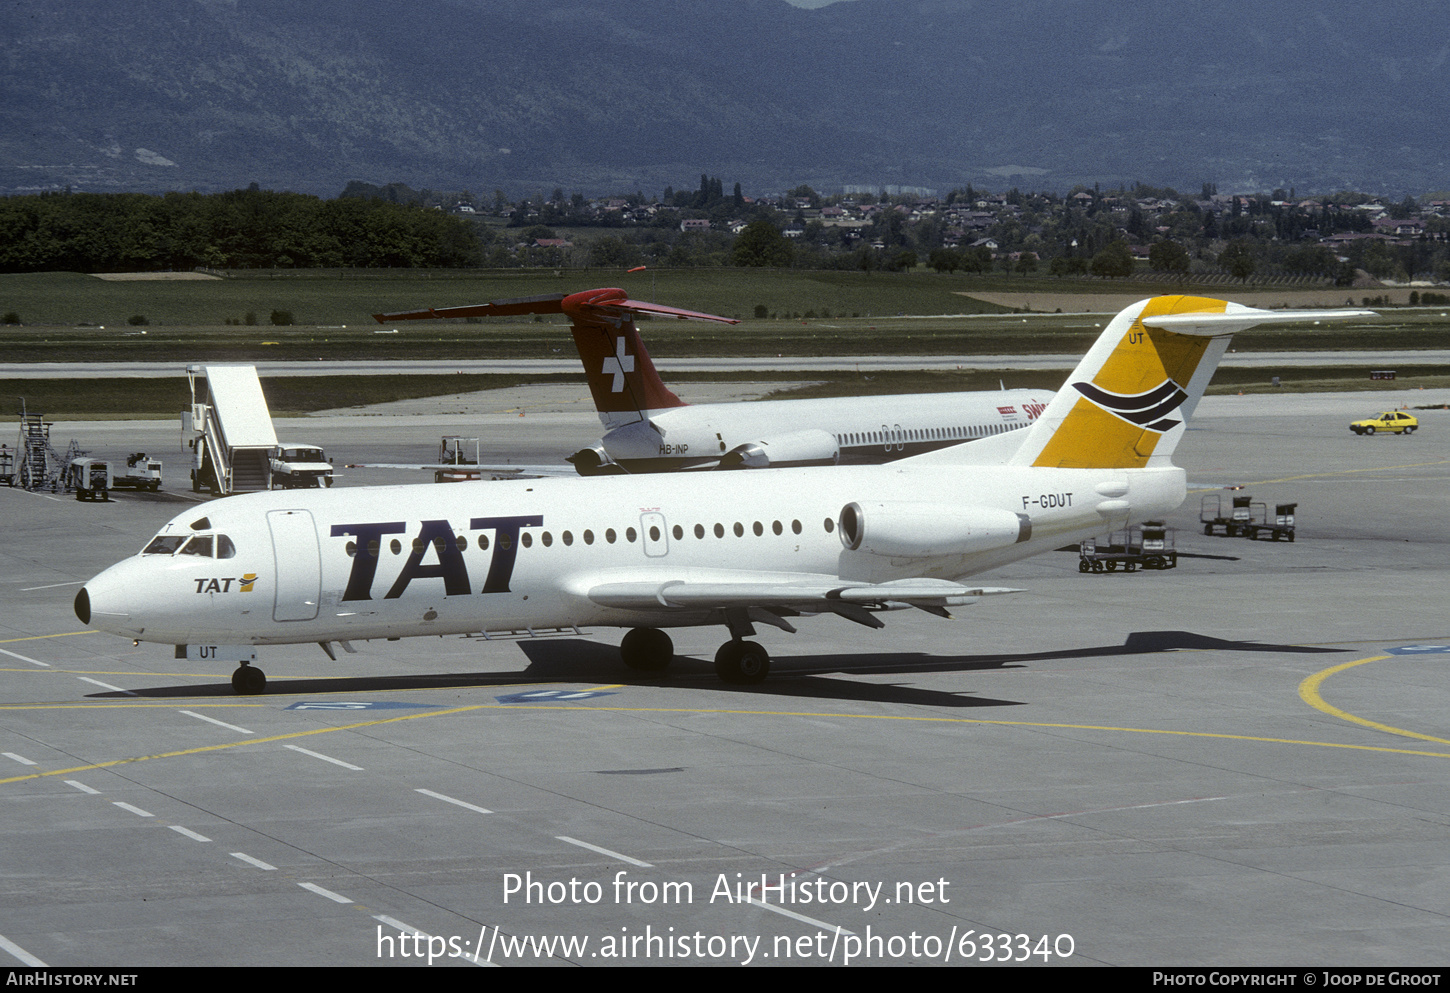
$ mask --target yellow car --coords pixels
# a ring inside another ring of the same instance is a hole
[[[1414,416],[1398,411],[1388,411],[1380,413],[1373,418],[1353,422],[1349,427],[1352,432],[1362,435],[1372,435],[1378,432],[1389,432],[1408,435],[1414,432],[1418,426],[1418,420]]]

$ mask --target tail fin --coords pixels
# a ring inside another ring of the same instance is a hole
[[[738,320],[628,299],[624,289],[604,288],[567,295],[559,294],[495,301],[487,304],[372,315],[381,323],[405,320],[562,313],[571,319],[573,336],[601,419],[609,429],[644,419],[648,411],[685,406],[662,382],[636,330],[633,314],[641,313],[655,316],[736,324]]]
[[[601,420],[609,430],[647,418],[650,411],[686,406],[662,381],[637,331],[632,310],[618,305],[626,303],[623,290],[597,290],[572,295],[563,301],[563,310],[571,319],[573,337]]]
[[[1118,313],[1023,439],[1008,464],[1068,468],[1137,468],[1166,465],[1234,333],[1260,324],[1336,320],[1373,315],[1373,311],[1266,311],[1220,300],[1174,295],[1143,300]]]

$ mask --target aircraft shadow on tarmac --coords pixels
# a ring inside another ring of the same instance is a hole
[[[987,698],[964,692],[944,692],[894,684],[867,683],[828,678],[829,674],[872,675],[983,671],[1022,668],[1034,661],[1122,657],[1184,650],[1311,654],[1350,652],[1345,649],[1226,640],[1185,631],[1132,632],[1122,645],[1089,646],[1041,652],[950,656],[900,652],[842,655],[792,656],[773,659],[770,679],[752,687],[719,683],[709,661],[676,656],[668,674],[644,674],[624,667],[614,646],[572,638],[518,643],[530,663],[522,669],[482,672],[286,679],[273,679],[264,695],[285,696],[355,694],[365,692],[516,686],[521,683],[560,682],[615,682],[635,686],[674,685],[709,691],[720,690],[770,697],[805,698],[959,708],[1019,706],[1025,702]],[[234,693],[229,682],[137,689],[125,694],[106,692],[86,695],[94,699],[232,697]]]

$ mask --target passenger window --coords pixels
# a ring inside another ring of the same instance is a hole
[[[759,521],[753,522],[753,532],[755,536],[761,536],[763,533],[763,524]]]
[[[402,546],[399,540],[393,539],[390,543],[390,551],[395,555],[401,554]]]
[[[826,518],[824,521],[824,528],[827,533],[832,533],[834,529],[834,521],[830,518]]]
[[[783,533],[783,528],[782,524],[779,520],[773,521],[772,527],[773,533],[778,536]]]
[[[520,537],[521,545],[526,548],[531,547],[533,539],[531,533],[527,532],[523,532]],[[505,542],[506,539],[501,539],[500,543],[501,547],[506,547]]]
[[[681,526],[675,525],[672,530],[675,539],[679,540],[683,538],[683,530]]]
[[[627,542],[632,543],[637,539],[637,532],[632,526],[626,529],[626,538]]]
[[[486,535],[480,534],[477,539],[477,548],[481,551],[487,550],[490,545],[489,539]]]
[[[550,547],[553,541],[551,533],[547,531],[544,531],[541,537],[542,542],[545,547]]]
[[[715,536],[718,538],[723,538],[725,532],[722,524],[716,523],[713,528]]]
[[[742,537],[744,532],[743,525],[739,522],[735,522],[733,526],[733,531],[736,537]]]
[[[567,530],[562,533],[561,538],[562,541],[565,546],[571,546],[573,542],[573,533]]]
[[[594,535],[592,531],[587,529],[583,533],[583,539],[586,545],[592,545],[594,541]]]
[[[616,532],[612,529],[606,529],[605,536],[606,543],[615,543],[616,539]]]
[[[659,541],[661,534],[658,528],[652,525],[649,532],[651,541]]]
[[[694,534],[697,539],[702,539],[705,535],[705,529],[703,525],[697,523],[694,527]]]

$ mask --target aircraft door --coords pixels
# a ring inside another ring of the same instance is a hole
[[[312,620],[318,615],[321,582],[320,551],[316,528],[311,513],[304,510],[269,511],[267,517],[273,543],[275,588],[274,621]]]
[[[668,552],[668,536],[665,519],[662,513],[655,512],[642,513],[640,520],[642,544],[645,555],[651,557],[664,557]]]

